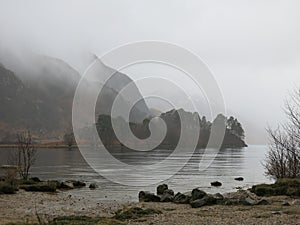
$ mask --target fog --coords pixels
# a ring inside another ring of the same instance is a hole
[[[95,1],[66,1],[62,0],[52,1],[24,1],[2,0],[0,4],[0,47],[2,54],[6,52],[12,52],[22,58],[29,52],[47,55],[65,60],[80,73],[83,73],[91,61],[91,55],[95,53],[100,56],[120,45],[135,41],[148,40],[164,41],[177,44],[194,52],[207,64],[213,73],[220,87],[224,97],[228,114],[238,117],[245,129],[248,144],[262,144],[267,142],[267,137],[265,129],[268,125],[276,127],[278,123],[283,123],[285,119],[282,109],[284,100],[289,91],[300,84],[300,43],[300,16],[298,12],[300,5],[299,1],[285,1],[273,0],[215,1],[211,0],[203,1],[176,1],[172,0],[162,1],[155,0],[149,1],[108,1],[99,0]]]

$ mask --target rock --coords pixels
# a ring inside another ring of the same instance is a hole
[[[293,201],[292,204],[293,205],[300,205],[300,200],[298,199],[297,199]]]
[[[145,191],[140,191],[138,195],[140,203],[141,202],[160,202],[161,198],[153,193],[152,193]]]
[[[168,193],[164,193],[160,198],[160,201],[163,202],[173,202],[174,198],[174,195],[172,195]]]
[[[207,195],[203,197],[204,198],[198,199],[196,200],[191,202],[190,204],[192,207],[193,208],[197,208],[207,205],[212,205],[217,203],[217,199],[212,195]]]
[[[75,181],[77,180],[73,181],[75,180],[71,181],[69,181],[73,183],[73,186],[77,188],[83,187],[87,186],[85,185],[87,184],[81,181]]]
[[[98,185],[95,183],[91,183],[89,186],[90,189],[94,189],[98,188]]]
[[[166,194],[170,194],[168,195],[174,196],[174,191],[171,189],[166,189],[165,191],[164,189],[163,195]]]
[[[29,179],[33,181],[36,182],[41,182],[41,180],[37,177],[33,177]]]
[[[35,184],[29,185],[24,185],[20,186],[20,189],[24,189],[25,191],[34,192],[55,192],[57,187],[57,184],[54,182],[40,182]]]
[[[282,179],[277,179],[275,183],[273,184],[264,184],[254,185],[251,189],[252,192],[259,196],[275,196],[279,195],[296,196],[300,197],[300,179],[298,178],[280,178]]]
[[[173,202],[175,203],[184,204],[188,204],[191,198],[191,193],[183,194],[179,192],[174,196]]]
[[[173,202],[174,196],[174,191],[170,189],[165,189],[167,190],[164,190],[162,195],[158,195],[160,196],[160,201],[163,202]]]
[[[217,187],[222,186],[222,183],[218,181],[213,181],[215,182],[211,182],[211,186],[213,186]]]
[[[193,209],[194,208],[199,208],[205,205],[206,202],[202,199],[198,199],[194,201],[191,201],[190,204]]]
[[[242,177],[237,177],[235,178],[234,179],[234,180],[239,181],[243,181],[245,179]]]
[[[256,204],[257,205],[268,205],[271,203],[269,201],[265,199],[263,199],[259,200]]]
[[[72,182],[66,181],[67,182],[62,182],[60,186],[61,189],[74,189],[74,186]]]
[[[282,206],[290,206],[290,203],[289,202],[286,202],[282,203]]]
[[[214,194],[213,196],[216,200],[218,202],[222,202],[224,200],[224,196],[222,194],[218,193]]]
[[[253,205],[257,204],[258,200],[258,198],[255,194],[250,192],[246,190],[239,190],[239,191],[232,193],[228,193],[224,195],[224,204],[227,205],[241,205],[239,204],[246,205]]]
[[[206,192],[203,191],[197,188],[196,188],[192,190],[191,197],[191,201],[194,201],[198,199],[202,199],[203,197],[207,195]]]
[[[256,205],[257,203],[257,201],[256,200],[249,197],[246,198],[242,199],[239,200],[239,202],[240,204],[245,205],[250,205],[248,206],[252,205]]]
[[[191,198],[192,196],[192,191],[187,192],[183,193],[185,195]]]
[[[168,189],[168,185],[166,184],[162,184],[158,186],[157,189],[157,195],[161,195],[165,192],[164,191]]]

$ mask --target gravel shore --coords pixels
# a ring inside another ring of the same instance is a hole
[[[206,206],[195,209],[191,208],[190,205],[169,203],[119,203],[115,201],[97,202],[97,200],[86,197],[80,197],[72,195],[68,192],[59,192],[54,194],[25,192],[21,190],[17,194],[11,195],[0,195],[0,224],[6,224],[9,222],[17,222],[36,221],[37,213],[47,221],[57,216],[70,215],[79,215],[109,217],[113,216],[115,211],[119,209],[132,207],[153,208],[161,211],[161,214],[150,215],[134,220],[130,220],[126,221],[127,224],[144,225],[154,224],[165,225],[171,225],[182,224],[186,225],[199,224],[294,224],[300,224],[300,205],[282,206],[283,201],[292,203],[294,199],[282,196],[269,198],[272,203],[271,205],[249,206],[226,206],[222,205]]]
[[[92,199],[88,196],[86,197],[73,195],[69,192],[48,193],[36,192],[27,192],[23,190],[19,190],[16,194],[8,195],[0,195],[0,225],[10,222],[14,222],[19,221],[23,222],[28,221],[36,221],[37,213],[42,216],[47,220],[58,216],[71,215],[77,215],[98,216],[109,217],[113,215],[116,210],[123,207],[124,204],[121,204],[115,201],[110,202],[110,201],[101,202],[96,199]]]

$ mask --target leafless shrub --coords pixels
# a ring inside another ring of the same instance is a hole
[[[286,101],[285,106],[285,112],[288,118],[288,122],[275,130],[268,128],[268,132],[271,140],[270,149],[267,155],[266,161],[264,165],[266,170],[266,175],[267,175],[276,179],[281,178],[287,177],[292,178],[297,177],[300,173],[300,89],[294,91]]]
[[[30,169],[34,163],[36,158],[36,149],[35,149],[30,131],[26,131],[21,133],[17,135],[17,150],[13,152],[13,153],[10,158],[11,158],[10,161],[18,167],[18,171],[20,176],[24,179],[28,179],[29,177],[29,173]]]
[[[18,168],[17,166],[9,165],[3,165],[2,167],[1,165],[1,170],[4,171],[4,177],[6,182],[11,185],[14,186],[15,184],[16,179],[18,175]]]

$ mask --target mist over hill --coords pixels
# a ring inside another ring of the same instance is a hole
[[[0,71],[0,101],[1,105],[0,112],[0,140],[4,142],[15,138],[15,133],[22,129],[30,129],[37,136],[44,139],[61,138],[67,132],[71,131],[72,108],[73,98],[79,81],[81,77],[79,73],[65,62],[59,59],[46,56],[34,55],[27,60],[11,63],[7,63],[10,67],[10,71],[1,62]],[[96,106],[96,115],[102,113],[109,114],[111,109],[112,103],[123,86],[133,81],[123,73],[116,72],[107,82],[106,84],[94,82],[93,80],[84,80],[87,89],[102,88]],[[144,100],[132,108],[131,119],[136,122],[141,121],[151,114]],[[96,73],[101,74],[114,70],[102,64]],[[134,91],[136,95],[141,95],[136,87]]]
[[[144,139],[149,135],[148,120],[156,116],[163,119],[167,125],[168,131],[160,147],[167,146],[172,149],[178,141],[181,127],[177,109],[173,109],[165,113],[153,108],[149,109],[142,95],[132,79],[128,76],[107,66],[95,56],[95,60],[97,63],[88,77],[81,79],[81,75],[63,60],[41,55],[31,55],[26,59],[21,59],[16,57],[14,62],[10,63],[14,58],[10,55],[0,66],[0,142],[5,143],[14,142],[17,134],[20,130],[29,129],[38,140],[62,140],[65,134],[72,132],[72,109],[73,101],[77,86],[81,81],[86,93],[86,102],[89,102],[89,94],[95,93],[99,92],[95,107],[95,123],[87,125],[89,126],[102,122],[99,118],[112,115],[112,106],[118,95],[121,100],[121,104],[126,107],[130,104],[126,98],[121,92],[123,88],[130,84],[132,85],[130,91],[133,96],[137,96],[140,100],[135,104],[131,110],[128,118],[121,118],[130,123],[131,129],[135,136]],[[183,110],[183,114],[189,117],[199,118],[201,131],[202,135],[199,138],[198,147],[205,147],[208,141],[211,123],[197,114]],[[223,146],[230,147],[235,146],[242,147],[246,145],[243,139],[244,135],[238,135],[228,131],[225,135]],[[106,132],[106,134],[101,133],[102,137],[113,142],[118,142],[113,132]],[[84,121],[86,116],[85,109],[88,106],[82,105],[81,119]],[[111,129],[110,125],[105,122],[104,125]],[[107,135],[112,136],[107,139]],[[9,66],[8,70],[5,64]],[[110,117],[106,117],[105,121]]]

